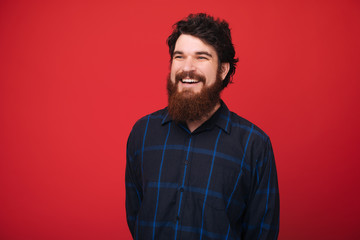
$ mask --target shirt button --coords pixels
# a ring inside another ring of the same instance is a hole
[[[180,217],[178,215],[176,218],[176,221],[179,221],[180,219]]]
[[[184,192],[184,188],[180,188],[180,192]]]
[[[185,163],[187,165],[190,163],[186,160]]]

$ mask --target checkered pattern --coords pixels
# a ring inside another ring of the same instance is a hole
[[[279,199],[277,177],[273,152],[269,138],[263,131],[248,121],[229,111],[223,101],[221,107],[211,118],[196,130],[191,133],[185,125],[175,123],[170,118],[166,108],[140,119],[133,128],[128,139],[127,152],[126,183],[126,205],[128,225],[134,239],[167,239],[184,239],[188,240],[197,239],[277,239],[279,224]]]

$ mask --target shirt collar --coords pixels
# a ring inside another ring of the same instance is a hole
[[[229,134],[231,130],[230,116],[230,112],[228,108],[225,103],[221,100],[221,104],[220,108],[202,125],[206,124],[209,126],[214,125],[214,124],[219,127],[224,131]],[[163,119],[161,124],[164,125],[169,122],[172,121],[171,117],[168,113],[167,108],[166,109],[166,114]]]
[[[216,121],[215,124],[222,129],[227,133],[230,134],[231,129],[231,125],[230,118],[231,113],[225,103],[221,100],[221,105],[220,107],[215,114],[218,114],[216,115],[214,120]]]

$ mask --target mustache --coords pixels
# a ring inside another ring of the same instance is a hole
[[[206,83],[206,78],[202,75],[198,74],[193,71],[183,71],[181,72],[176,74],[175,77],[176,83],[177,83],[183,79],[186,78],[194,79],[200,82]]]

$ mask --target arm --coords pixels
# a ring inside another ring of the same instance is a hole
[[[134,150],[133,145],[131,140],[132,136],[131,132],[127,143],[126,166],[125,176],[126,194],[126,209],[127,221],[129,229],[133,237],[135,236],[135,225],[137,216],[141,205],[142,199],[142,194],[141,187],[138,183],[138,178],[135,171],[135,160],[133,156]]]
[[[273,151],[270,140],[268,140],[265,148],[258,160],[256,165],[254,177],[255,177],[253,190],[248,200],[248,204],[244,219],[243,230],[243,239],[251,240],[254,239],[277,239],[279,228],[279,196],[277,176]]]

